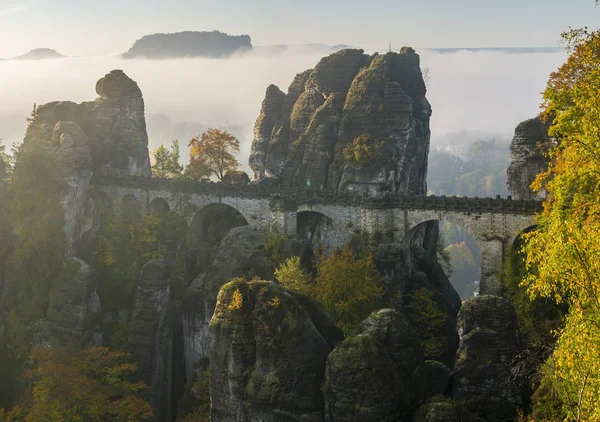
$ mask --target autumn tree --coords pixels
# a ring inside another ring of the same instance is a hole
[[[566,305],[569,309],[564,328],[560,330],[556,348],[547,365],[545,386],[550,386],[562,404],[562,410],[569,420],[600,421],[600,408],[596,405],[600,386],[600,273],[600,47],[600,31],[591,32],[584,30],[570,30],[563,35],[570,54],[565,64],[551,76],[544,94],[543,115],[553,123],[549,133],[558,140],[558,146],[550,151],[551,162],[548,171],[540,175],[532,185],[535,190],[545,189],[548,194],[543,213],[537,218],[538,229],[526,236],[525,244],[526,262],[529,274],[524,281],[532,297],[544,297]]]
[[[194,138],[189,142],[190,154],[190,161],[186,170],[188,175],[195,179],[199,179],[214,176],[221,182],[228,171],[236,170],[239,164],[234,154],[239,153],[240,149],[240,145],[238,139],[226,131],[210,128],[199,137]]]
[[[314,279],[302,268],[298,257],[287,259],[276,271],[277,280],[291,290],[306,294],[322,304],[325,310],[346,334],[352,333],[357,326],[374,311],[385,306],[383,277],[379,273],[372,255],[364,257],[357,257],[349,246],[340,251],[335,251],[330,255],[321,250],[315,261],[316,273]]]
[[[144,383],[128,381],[128,377],[136,371],[135,365],[128,363],[124,353],[110,351],[106,348],[95,347],[87,350],[54,349],[36,346],[29,356],[32,369],[25,374],[32,384],[22,398],[20,403],[7,413],[0,412],[0,421],[54,422],[97,421],[147,421],[152,417],[153,411],[147,400],[141,396],[148,388]]]
[[[152,156],[153,154],[152,174],[154,177],[165,178],[174,178],[182,175],[183,169],[179,162],[180,158],[179,145],[179,141],[175,140],[171,146],[170,150],[163,145],[161,145],[153,151]]]

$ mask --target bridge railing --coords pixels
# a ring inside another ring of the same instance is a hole
[[[139,177],[129,177],[125,178],[93,175],[91,183],[98,186],[115,186],[146,190],[177,192],[213,196],[226,196],[242,198],[275,199],[294,200],[300,204],[317,203],[325,205],[358,206],[365,208],[391,208],[488,213],[521,214],[533,214],[543,211],[542,201],[532,200],[514,200],[510,198],[482,198],[412,195],[403,195],[393,192],[385,192],[377,194],[370,194],[346,191],[338,191],[331,189],[314,189],[308,188],[292,189],[275,186],[251,184],[250,185],[202,182],[186,179],[166,179]]]

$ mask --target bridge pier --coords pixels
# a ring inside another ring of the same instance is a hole
[[[482,241],[479,243],[482,257],[482,269],[479,290],[479,295],[491,295],[500,296],[501,292],[500,282],[497,278],[497,274],[502,270],[504,255],[504,246],[502,241],[498,239],[492,239],[494,240]]]
[[[270,232],[279,234],[283,236],[293,236],[297,234],[297,204],[295,200],[287,199],[274,199],[276,198],[270,200],[270,211],[269,226]]]

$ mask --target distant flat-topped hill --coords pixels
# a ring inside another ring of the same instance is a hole
[[[45,60],[52,59],[65,58],[68,56],[63,55],[52,49],[46,48],[38,48],[31,51],[23,55],[11,58],[5,60]]]
[[[224,58],[228,57],[240,50],[252,50],[251,38],[247,35],[233,36],[218,31],[204,32],[187,31],[185,32],[166,34],[154,34],[145,36],[134,43],[133,47],[127,52],[123,54],[124,58],[169,59],[175,58],[194,57]]]

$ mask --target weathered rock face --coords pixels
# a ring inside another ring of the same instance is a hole
[[[537,175],[547,170],[549,160],[546,155],[553,142],[548,133],[549,123],[545,123],[538,117],[524,121],[519,124],[515,130],[515,134],[510,146],[511,163],[507,171],[507,185],[513,199],[537,199],[545,197],[544,193],[533,192],[530,187],[531,184]]]
[[[67,243],[67,251],[68,255],[80,253],[80,239],[92,228],[94,216],[89,213],[89,187],[92,174],[116,176],[151,176],[143,97],[138,85],[120,70],[114,70],[98,81],[96,88],[99,97],[95,101],[78,104],[71,102],[53,102],[39,106],[36,111],[46,144],[54,148],[60,170],[62,186],[61,203],[65,211],[65,231]],[[34,131],[30,136],[40,136],[40,132]],[[31,141],[27,136],[24,143]]]
[[[463,304],[458,316],[457,326],[460,337],[460,347],[457,354],[455,369],[454,388],[454,399],[474,401],[482,404],[478,413],[487,420],[496,421],[512,420],[518,408],[523,405],[522,380],[511,375],[512,360],[521,352],[522,346],[515,310],[507,299],[491,296],[481,296],[469,300]]]
[[[213,337],[210,349],[211,396],[211,421],[277,421],[290,420],[323,421],[323,397],[320,389],[324,376],[326,357],[342,338],[341,331],[332,332],[333,322],[329,320],[324,324],[322,311],[316,318],[289,293],[278,284],[264,281],[245,282],[235,281],[224,285],[220,292],[214,315],[210,324],[210,330]]]
[[[94,327],[99,323],[101,308],[100,299],[96,292],[93,278],[94,270],[82,260],[75,258],[70,258],[68,266],[73,266],[74,274],[70,279],[61,280],[53,286],[49,296],[49,304],[42,330],[43,339],[54,346],[73,347],[82,347],[93,343]]]
[[[220,243],[214,262],[191,283],[184,296],[182,306],[182,316],[184,328],[184,341],[187,379],[193,379],[196,363],[202,359],[208,357],[210,341],[209,323],[213,315],[219,291],[223,285],[229,282],[234,278],[244,276],[252,272],[255,276],[266,279],[273,279],[274,265],[269,257],[269,253],[265,248],[266,236],[263,231],[247,226],[233,228]],[[298,240],[287,240],[282,245],[282,253],[286,256],[301,256],[306,265],[310,264],[311,251],[307,242]]]
[[[174,315],[174,302],[170,279],[171,267],[166,260],[151,260],[143,267],[136,296],[135,306],[131,318],[129,326],[129,336],[127,349],[136,363],[141,380],[150,385],[150,401],[156,412],[157,420],[164,421],[173,420],[174,413],[172,389],[175,381],[173,377],[173,362],[174,334],[177,325]]]
[[[403,313],[408,317],[417,331],[425,347],[425,359],[441,362],[449,368],[453,368],[455,357],[459,344],[459,338],[456,328],[456,320],[461,304],[461,300],[438,262],[431,257],[431,253],[422,247],[392,244],[381,244],[377,249],[375,255],[375,261],[387,284],[388,295],[399,295]],[[427,244],[430,240],[419,238],[419,242]]]
[[[87,138],[77,123],[61,121],[55,125],[52,136],[53,144],[57,146],[57,161],[60,171],[62,191],[61,196],[61,205],[65,212],[65,223],[64,230],[67,242],[67,253],[71,255],[75,244],[83,233],[88,230],[89,220],[84,217],[85,212],[84,208],[91,179],[92,152]]]
[[[48,139],[52,139],[54,129],[58,122],[74,122],[80,127],[88,141],[92,152],[92,171],[96,174],[119,176],[151,176],[148,148],[148,140],[144,112],[144,102],[138,85],[120,70],[114,70],[97,82],[96,91],[99,96],[95,101],[78,104],[71,102],[54,102],[39,106],[37,112],[41,120]],[[76,145],[81,136],[73,125],[63,126],[63,132],[68,132]]]
[[[324,389],[326,421],[395,421],[408,420],[410,401],[419,399],[417,389],[424,365],[423,351],[418,337],[407,319],[397,311],[392,309],[384,309],[374,313],[360,325],[355,336],[348,338],[333,351],[327,359],[326,378]]]
[[[261,182],[274,178],[285,186],[304,187],[309,179],[312,187],[373,191],[388,190],[413,194],[426,193],[425,184],[430,135],[429,122],[431,108],[425,97],[426,89],[421,73],[419,56],[411,48],[403,48],[400,53],[368,56],[361,50],[343,50],[322,59],[314,69],[297,75],[286,95],[273,85],[269,87],[256,125],[250,164],[254,172],[254,179]],[[358,162],[345,158],[344,149],[359,137],[366,137],[371,156]]]

